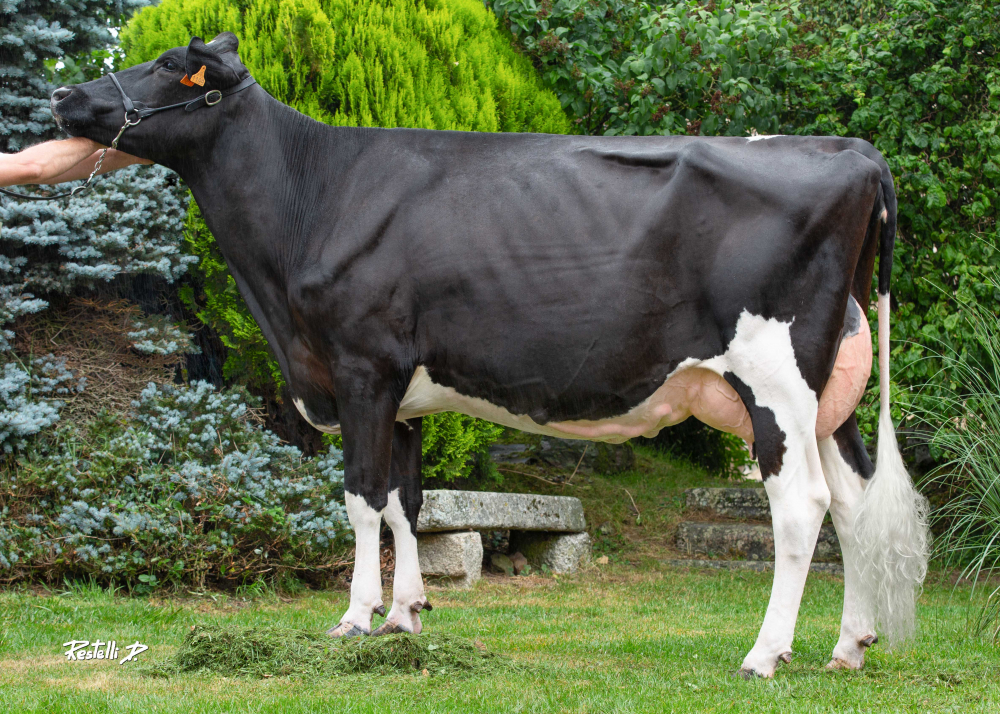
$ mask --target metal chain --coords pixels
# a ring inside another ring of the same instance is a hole
[[[141,116],[133,122],[128,118],[128,114],[126,111],[125,116],[125,122],[114,139],[111,144],[102,151],[96,163],[94,168],[83,185],[76,187],[69,192],[70,197],[89,189],[92,181],[101,169],[105,156],[110,149],[116,149],[119,141],[126,129],[132,126],[138,125],[141,121]]]

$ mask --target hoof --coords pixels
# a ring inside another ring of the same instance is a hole
[[[395,633],[411,633],[413,632],[397,623],[389,622],[387,621],[373,631],[371,635],[375,637]]]
[[[382,617],[386,617],[386,610],[384,604],[380,604],[374,608],[374,612]]]
[[[429,612],[433,610],[433,608],[429,601],[425,600],[421,602],[417,602],[410,608],[415,612],[419,613],[421,610],[425,610]]]
[[[859,645],[865,648],[868,648],[877,643],[878,643],[878,639],[876,635],[869,635],[859,640]]]
[[[751,668],[742,668],[734,674],[746,681],[748,681],[759,678],[767,678],[771,676],[764,675]]]
[[[786,652],[778,655],[778,660],[782,662],[787,664],[791,663],[792,657],[792,652]]]
[[[348,622],[342,622],[330,629],[325,633],[329,636],[336,638],[342,638],[364,636],[370,635],[370,631]]]

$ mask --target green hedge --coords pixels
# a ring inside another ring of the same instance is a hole
[[[333,125],[425,128],[458,130],[569,133],[572,128],[556,97],[542,85],[529,60],[515,53],[495,17],[475,0],[255,0],[245,3],[223,0],[167,0],[138,14],[121,35],[128,65],[148,61],[170,47],[185,45],[193,34],[208,39],[227,29],[240,36],[240,57],[261,85],[276,98],[320,121]],[[187,251],[199,258],[198,283],[185,286],[181,295],[203,323],[215,330],[228,350],[223,372],[228,382],[251,385],[256,391],[278,394],[283,380],[263,336],[249,312],[197,207],[192,203],[185,232]],[[482,453],[499,431],[494,425],[447,413],[427,419],[424,430],[425,475],[448,479],[468,475],[473,455]]]

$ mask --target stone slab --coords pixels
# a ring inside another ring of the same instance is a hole
[[[719,560],[701,559],[667,559],[660,562],[665,565],[684,568],[709,568],[721,570],[747,570],[759,572],[774,571],[774,561]],[[842,563],[814,562],[810,564],[810,572],[823,573],[842,576],[844,572]]]
[[[761,561],[774,560],[774,540],[771,526],[759,524],[697,522],[683,522],[678,527],[676,546],[682,553],[725,557]],[[821,528],[813,559],[819,561],[839,561],[841,553],[834,526],[825,524]]]
[[[586,525],[581,500],[572,497],[447,490],[428,490],[423,493],[423,504],[418,518],[417,531],[421,533],[454,531],[467,529],[566,532],[575,533],[585,531]]]
[[[418,557],[421,573],[432,580],[463,588],[468,588],[481,578],[483,551],[481,536],[476,531],[418,535]]]
[[[545,535],[534,532],[512,532],[510,538],[510,548],[523,554],[534,568],[548,567],[553,573],[564,574],[575,573],[591,561],[591,541],[587,532],[558,535]]]
[[[718,515],[747,519],[770,520],[769,502],[764,488],[693,488],[685,491],[686,505],[688,509],[701,509],[708,510]]]

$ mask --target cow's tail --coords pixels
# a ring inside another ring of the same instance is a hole
[[[880,198],[875,207],[881,221],[878,285],[878,355],[880,402],[876,468],[865,489],[862,505],[855,520],[855,532],[861,552],[860,570],[865,603],[870,610],[868,615],[880,638],[891,648],[914,634],[916,601],[926,573],[928,553],[927,501],[915,489],[901,456],[890,412],[890,283],[896,227],[896,202],[891,175],[883,163]]]

